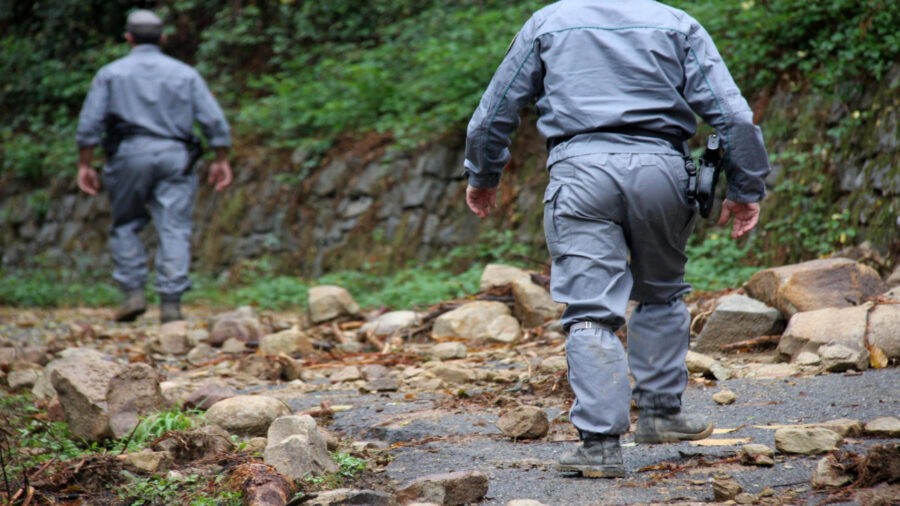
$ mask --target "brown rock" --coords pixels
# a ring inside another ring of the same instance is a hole
[[[865,336],[869,305],[864,305],[859,307],[843,308],[829,308],[795,314],[790,320],[786,329],[779,342],[777,351],[782,358],[791,359],[803,351],[817,352],[820,346],[834,344],[840,344],[852,349],[865,349]]]
[[[900,419],[893,417],[879,417],[867,423],[864,428],[865,432],[866,433],[872,436],[879,437],[896,438],[900,437]]]
[[[886,292],[887,287],[874,269],[845,258],[832,258],[763,270],[755,273],[745,287],[748,293],[753,297],[777,308],[789,319],[796,313],[832,307],[848,307],[862,304],[866,298]]]
[[[231,433],[252,436],[264,436],[272,421],[279,417],[291,414],[290,408],[282,401],[271,397],[256,395],[240,395],[231,398],[225,399],[214,404],[207,411],[206,418],[207,422],[217,425]]]
[[[852,482],[854,478],[848,473],[846,473],[834,455],[828,455],[819,460],[811,476],[811,483],[814,488],[840,487]]]
[[[152,446],[153,450],[170,454],[178,463],[189,462],[212,457],[232,451],[233,445],[229,435],[220,428],[212,429],[205,427],[199,430],[189,430],[169,431]]]
[[[110,379],[122,370],[120,365],[109,362],[99,361],[86,362],[75,360],[65,360],[58,364],[51,373],[52,386],[56,391],[72,435],[91,441],[100,441],[113,435],[110,429],[108,407],[106,400],[106,395]]]
[[[524,281],[531,282],[530,274],[521,268],[499,264],[487,264],[483,272],[480,282],[480,290],[484,291],[493,287],[511,284],[516,281]]]
[[[346,289],[337,286],[325,285],[310,288],[308,295],[308,308],[310,321],[314,323],[320,323],[344,315],[354,315],[359,313],[360,308]]]
[[[318,476],[325,474],[337,472],[338,468],[328,453],[326,441],[318,431],[315,420],[307,415],[300,416],[291,415],[280,417],[274,421],[268,429],[267,438],[268,442],[264,454],[264,459],[266,463],[273,466],[282,474],[293,480],[299,480],[309,475]]]
[[[741,486],[732,478],[728,477],[729,478],[718,478],[713,481],[713,490],[714,500],[717,501],[722,502],[731,500],[737,497],[743,490]]]
[[[235,319],[225,319],[218,322],[213,327],[208,341],[210,345],[217,346],[221,345],[230,339],[234,339],[244,342],[258,342],[263,333],[262,327],[257,319],[247,317]]]
[[[157,452],[150,450],[143,450],[135,453],[125,454],[116,457],[124,463],[126,469],[134,472],[153,473],[166,470],[173,460],[172,455],[167,452]]]
[[[831,430],[843,437],[855,437],[861,435],[863,431],[863,426],[859,421],[845,418],[830,420],[815,425],[817,426]]]
[[[777,449],[784,453],[807,454],[818,454],[830,452],[838,448],[842,442],[841,436],[829,429],[821,428],[790,427],[776,430],[774,436]]]
[[[368,364],[364,365],[360,368],[360,372],[363,378],[367,380],[372,380],[387,377],[390,375],[390,369],[383,365],[379,364]]]
[[[300,367],[298,363],[291,358],[285,355],[273,355],[260,353],[256,353],[242,358],[238,363],[237,370],[263,380],[270,381],[282,380],[289,381],[296,379],[300,376]]]
[[[514,314],[525,328],[538,327],[547,321],[559,318],[565,306],[554,301],[548,291],[542,287],[534,283],[530,279],[526,281],[516,280],[513,284],[513,294],[515,301]]]
[[[501,416],[496,423],[497,427],[507,436],[516,439],[520,438],[525,439],[534,439],[543,437],[547,434],[549,427],[549,419],[544,409],[538,407],[528,406],[522,406],[513,409]]]
[[[190,330],[187,321],[180,320],[165,323],[161,325],[157,336],[151,340],[151,347],[153,351],[163,354],[180,355],[186,353],[190,348],[187,336]]]
[[[459,505],[477,502],[488,493],[488,478],[484,473],[477,471],[461,471],[458,472],[428,475],[417,478],[400,488],[396,495],[398,502],[405,503],[416,501],[423,502],[431,502],[443,505]]]
[[[352,366],[347,366],[336,372],[329,378],[332,383],[337,383],[355,381],[362,379],[362,375],[358,367],[350,365]]]
[[[472,339],[487,339],[491,336],[488,332],[488,325],[498,316],[511,314],[506,304],[494,301],[475,301],[463,305],[438,317],[435,321],[432,330],[433,334],[439,337],[444,337]]]
[[[199,388],[188,395],[184,400],[184,409],[195,409],[206,410],[214,404],[222,400],[237,396],[238,392],[233,388],[229,386],[215,383],[205,383]]]
[[[141,363],[133,363],[125,366],[109,380],[106,396],[109,415],[109,424],[114,437],[119,438],[125,437],[137,426],[140,421],[139,417],[164,409],[165,401],[162,395],[155,370],[149,365]]]
[[[888,358],[895,359],[900,359],[900,304],[882,304],[875,307],[869,314],[867,339],[869,343],[883,351]]]
[[[314,352],[314,348],[310,338],[296,327],[294,327],[283,331],[265,336],[260,340],[259,349],[264,353],[277,354],[283,353],[288,355],[299,354],[306,355]]]

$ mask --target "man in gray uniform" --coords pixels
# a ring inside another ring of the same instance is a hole
[[[650,0],[564,0],[537,11],[516,36],[468,126],[465,169],[468,180],[467,204],[482,219],[493,208],[502,169],[509,160],[509,137],[519,124],[518,109],[536,98],[539,131],[548,139],[550,179],[544,195],[544,229],[552,260],[551,292],[556,301],[567,304],[561,321],[569,336],[566,344],[569,381],[576,397],[569,416],[581,436],[583,444],[560,458],[557,468],[596,477],[624,476],[619,436],[629,430],[629,409],[632,398],[640,411],[635,438],[640,444],[704,438],[712,432],[712,422],[681,410],[681,399],[688,377],[684,361],[689,342],[689,314],[681,298],[691,289],[684,279],[686,243],[695,221],[696,207],[686,196],[687,179],[681,143],[696,132],[695,112],[714,127],[724,143],[728,189],[719,224],[734,216],[733,237],[743,236],[756,225],[769,163],[760,131],[752,122],[752,114],[706,31],[686,13]],[[628,322],[628,357],[613,331],[623,324],[628,298],[639,303]],[[635,384],[629,388],[629,365]]]
[[[138,235],[152,217],[159,236],[159,246],[156,256],[156,289],[161,299],[161,318],[163,322],[181,319],[180,298],[189,288],[190,246],[193,207],[198,177],[192,170],[188,146],[195,122],[199,123],[216,157],[209,171],[208,182],[219,192],[231,183],[232,176],[227,154],[230,143],[229,126],[222,111],[200,75],[191,67],[162,53],[159,46],[164,42],[162,21],[153,12],[138,9],[128,16],[125,38],[132,47],[130,54],[103,67],[95,77],[80,114],[77,136],[79,151],[78,185],[86,194],[96,195],[100,189],[100,179],[91,165],[92,157],[107,124],[114,122],[122,139],[114,154],[107,153],[102,179],[110,197],[112,220],[110,243],[115,265],[114,277],[125,294],[125,301],[114,316],[117,321],[132,321],[146,310],[144,291],[148,268],[146,254]]]

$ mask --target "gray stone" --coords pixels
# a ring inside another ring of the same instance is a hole
[[[461,358],[465,358],[468,352],[466,347],[462,342],[449,341],[447,342],[439,343],[433,346],[430,353],[432,357],[441,360],[448,360]]]
[[[853,481],[854,477],[848,473],[844,471],[837,459],[832,455],[828,455],[819,460],[811,476],[811,483],[814,488],[834,488],[841,487]]]
[[[743,490],[741,486],[731,477],[724,478],[716,478],[713,482],[713,497],[715,501],[722,502],[735,499]]]
[[[545,410],[541,408],[532,406],[522,406],[513,409],[507,412],[500,417],[496,423],[497,427],[507,436],[516,439],[537,439],[545,436],[549,429],[549,420]]]
[[[731,376],[729,369],[721,364],[714,358],[710,356],[692,351],[688,351],[685,358],[685,363],[689,373],[699,373],[705,376],[711,377],[721,381],[728,380]]]
[[[184,398],[183,405],[185,409],[195,409],[206,410],[218,402],[239,395],[236,389],[229,386],[217,383],[205,383]]]
[[[334,160],[323,169],[318,176],[310,189],[311,193],[319,197],[324,197],[334,193],[345,178],[348,173],[349,166],[347,162],[343,160]]]
[[[792,363],[802,366],[814,366],[819,365],[823,362],[820,357],[817,353],[806,351],[802,351],[795,356]]]
[[[265,435],[272,421],[279,417],[292,414],[290,408],[282,401],[271,397],[255,395],[241,395],[222,400],[214,404],[207,410],[206,417],[207,422],[218,425],[227,431],[234,434],[252,436],[260,436]]]
[[[531,281],[530,273],[520,268],[501,264],[488,264],[483,271],[480,282],[480,290],[484,291],[493,287],[511,284],[516,281]]]
[[[187,336],[189,332],[188,322],[183,320],[179,320],[166,323],[161,325],[158,333],[151,341],[151,348],[158,353],[170,355],[179,355],[187,353],[190,349]]]
[[[343,488],[318,493],[315,498],[306,501],[302,504],[309,506],[346,506],[355,505],[378,506],[389,506],[393,504],[393,496],[384,492],[369,490],[356,490]]]
[[[841,372],[849,370],[861,371],[867,369],[869,365],[869,351],[865,348],[856,346],[852,344],[834,343],[819,347],[818,353],[826,370],[833,372]]]
[[[863,426],[859,421],[845,418],[842,418],[814,424],[814,426],[825,428],[833,431],[843,437],[853,437],[861,435],[863,431]]]
[[[434,376],[443,381],[451,383],[465,383],[474,381],[476,376],[474,371],[461,365],[452,363],[438,363],[428,369]]]
[[[110,362],[98,361],[65,360],[54,367],[50,373],[52,385],[56,392],[72,434],[90,441],[100,441],[113,435],[110,428],[108,406],[106,400],[107,389],[111,378],[121,371],[121,366]]]
[[[32,369],[26,369],[22,370],[18,370],[10,371],[7,376],[7,383],[9,390],[14,392],[23,389],[33,388],[35,384],[38,380],[40,375],[38,370]]]
[[[865,424],[864,430],[866,434],[876,437],[900,438],[900,419],[888,416],[886,417],[879,417]]]
[[[452,473],[436,474],[419,477],[400,487],[397,492],[397,500],[404,504],[415,501],[431,502],[443,505],[459,505],[477,502],[488,493],[488,476],[479,471],[461,471]]]
[[[496,318],[502,315],[509,315],[510,311],[506,304],[494,301],[475,301],[463,305],[438,317],[434,323],[432,331],[435,336],[440,337],[461,338],[474,340],[479,339],[487,339],[491,336],[488,332],[488,325]]]
[[[390,376],[390,369],[383,365],[379,364],[366,364],[359,369],[363,379],[370,380],[384,378]]]
[[[362,376],[361,371],[355,366],[350,365],[345,367],[331,375],[330,380],[333,383],[340,383],[361,380]]]
[[[829,308],[799,313],[793,316],[779,342],[777,351],[781,358],[788,360],[792,359],[801,352],[806,351],[818,353],[821,346],[831,344],[842,344],[849,348],[856,349],[865,349],[865,341],[866,323],[868,316],[869,304],[857,307],[847,308]]]
[[[140,417],[162,410],[166,403],[162,395],[156,372],[151,366],[143,363],[133,363],[123,366],[109,381],[106,394],[110,428],[114,437],[119,438],[127,436],[140,422]]]
[[[244,342],[255,342],[259,340],[263,333],[262,328],[257,318],[239,317],[238,318],[222,319],[216,322],[212,328],[209,339],[209,344],[214,346],[221,345],[230,339],[234,339]]]
[[[338,468],[328,453],[326,442],[317,429],[315,420],[307,415],[300,416],[290,415],[277,418],[268,429],[267,444],[264,454],[264,461],[275,468],[282,474],[292,480],[299,480],[309,475],[317,476],[337,472]]]
[[[774,466],[774,451],[767,446],[759,444],[746,444],[741,447],[741,452],[742,462],[753,465],[762,466]]]
[[[763,270],[755,273],[745,287],[749,295],[780,310],[784,317],[790,319],[797,313],[834,307],[838,308],[860,305],[869,297],[883,293],[888,288],[874,269],[849,259],[841,258],[830,258]]]
[[[361,388],[362,391],[367,392],[391,392],[399,390],[400,386],[400,381],[393,377],[380,377],[382,378],[377,378],[367,381]]]
[[[192,348],[187,354],[186,359],[191,365],[198,366],[215,359],[218,355],[217,351],[211,346],[205,343],[200,343]]]
[[[719,299],[716,308],[704,326],[697,339],[693,349],[701,352],[718,351],[721,345],[727,344],[759,336],[780,334],[784,327],[784,322],[778,310],[750,297],[738,294],[732,294]]]
[[[287,355],[301,354],[306,355],[314,352],[314,348],[311,339],[297,327],[292,328],[261,337],[259,348],[263,353],[274,354],[283,353]]]
[[[308,308],[310,320],[314,323],[319,323],[330,320],[339,316],[348,315],[354,315],[359,313],[359,307],[347,290],[337,286],[325,285],[310,288],[308,295]]]
[[[803,427],[790,427],[777,429],[774,435],[777,450],[783,453],[806,454],[817,454],[826,453],[837,449],[842,442],[841,436],[831,430],[818,427],[809,428]]]

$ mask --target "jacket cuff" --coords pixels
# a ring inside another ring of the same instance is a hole
[[[467,180],[469,185],[475,188],[484,189],[494,188],[499,186],[500,178],[500,174],[485,174],[476,172],[476,168],[473,163],[466,159],[464,163],[465,168],[463,174]]]
[[[765,189],[761,192],[743,192],[737,189],[729,188],[726,195],[726,199],[739,203],[755,203],[761,201],[765,196]]]

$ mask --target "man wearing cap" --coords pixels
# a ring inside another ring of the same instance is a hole
[[[559,458],[557,469],[599,478],[625,475],[619,439],[630,427],[629,410],[632,400],[640,411],[634,438],[637,443],[660,443],[703,438],[712,433],[712,421],[682,409],[682,397],[688,378],[684,360],[688,349],[690,317],[682,298],[691,288],[684,280],[686,245],[697,211],[686,190],[689,183],[682,142],[696,133],[695,112],[716,129],[725,149],[728,190],[719,223],[724,224],[734,215],[732,237],[742,237],[756,225],[769,163],[759,128],[707,32],[686,13],[651,0],[611,1],[562,0],[536,12],[517,35],[484,94],[468,126],[465,167],[468,180],[467,204],[482,219],[494,208],[501,171],[510,158],[509,137],[519,124],[518,110],[535,98],[539,130],[548,140],[549,183],[544,194],[544,230],[552,261],[551,292],[556,301],[567,304],[561,322],[567,333],[568,379],[576,397],[569,414],[583,444]],[[639,302],[628,320],[628,355],[613,332],[624,323],[628,299]],[[635,382],[629,385],[629,368]]]
[[[159,237],[156,259],[155,288],[161,299],[160,314],[163,322],[181,319],[180,298],[189,289],[190,245],[193,206],[198,180],[191,167],[199,154],[199,144],[193,137],[194,122],[199,123],[208,145],[215,150],[215,160],[210,167],[208,181],[218,192],[228,186],[233,178],[226,153],[231,144],[229,126],[221,109],[202,78],[193,68],[162,53],[159,46],[165,41],[161,19],[151,11],[137,9],[127,17],[125,38],[132,47],[130,54],[101,68],[94,79],[81,111],[77,133],[79,151],[78,186],[88,195],[96,195],[100,189],[100,177],[91,165],[94,148],[101,143],[108,154],[102,177],[111,205],[110,244],[115,265],[114,277],[125,294],[124,301],[115,316],[116,321],[132,321],[147,310],[144,292],[148,269],[145,250],[138,234],[152,218]]]

